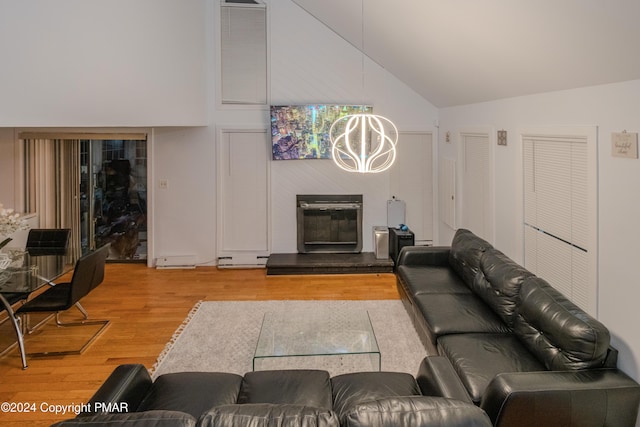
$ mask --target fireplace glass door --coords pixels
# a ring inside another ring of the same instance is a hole
[[[356,245],[358,240],[357,233],[357,209],[342,209],[340,210],[308,210],[304,212],[304,242],[307,246],[309,244],[324,245]]]
[[[311,252],[334,253],[359,253],[362,248],[362,195],[297,195],[297,224],[298,252],[303,253]]]

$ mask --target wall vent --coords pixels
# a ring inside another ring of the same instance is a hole
[[[221,3],[224,5],[262,5],[262,3],[256,0],[223,0]]]
[[[196,267],[196,259],[195,255],[181,255],[179,256],[165,256],[156,258],[156,269],[192,269]]]
[[[267,256],[257,256],[253,254],[235,254],[232,256],[228,256],[218,257],[218,261],[217,266],[222,269],[225,268],[265,268],[269,257]]]

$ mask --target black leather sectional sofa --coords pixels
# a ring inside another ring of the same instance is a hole
[[[606,327],[571,302],[546,282],[514,262],[487,242],[467,230],[458,230],[450,247],[403,247],[397,261],[397,285],[402,299],[427,350],[417,374],[390,372],[362,372],[331,377],[325,370],[287,370],[250,372],[242,376],[228,373],[188,372],[162,375],[153,382],[143,365],[120,365],[107,379],[78,417],[62,422],[56,426],[217,426],[250,427],[272,426],[479,427],[497,426],[526,427],[552,426],[587,427],[595,426],[632,427],[636,425],[640,401],[640,385],[617,368],[617,351],[610,346],[610,335]]]
[[[366,372],[340,375],[331,378],[325,370],[280,370],[251,372],[242,376],[230,373],[186,372],[161,375],[154,382],[143,365],[131,364],[118,366],[85,407],[86,411],[75,418],[57,423],[57,427],[83,426],[154,427],[206,426],[227,427],[335,427],[339,426],[360,427],[408,426],[425,427],[490,427],[491,423],[486,414],[473,404],[446,398],[422,395],[421,385],[427,372],[421,370],[416,377],[407,373],[384,372]]]
[[[402,299],[429,354],[423,363],[423,372],[427,372],[423,392],[472,402],[487,412],[494,426],[635,426],[640,402],[640,385],[617,369],[617,351],[610,346],[610,333],[604,325],[571,302],[549,284],[510,259],[487,242],[467,230],[457,230],[450,247],[403,247],[397,262],[397,285]]]

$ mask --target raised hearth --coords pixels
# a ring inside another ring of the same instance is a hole
[[[391,259],[376,259],[374,252],[364,252],[356,254],[314,253],[300,254],[296,253],[282,254],[271,254],[266,265],[268,275],[325,274],[350,274],[373,273],[392,273],[394,264]]]

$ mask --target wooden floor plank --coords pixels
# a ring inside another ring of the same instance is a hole
[[[110,326],[82,355],[29,359],[29,369],[22,370],[17,349],[0,359],[0,402],[23,403],[34,403],[38,410],[27,413],[9,413],[0,411],[0,424],[4,426],[47,426],[54,422],[75,416],[74,414],[58,414],[42,411],[54,404],[64,405],[85,403],[116,366],[125,363],[142,363],[150,369],[166,344],[193,307],[198,301],[261,300],[341,300],[399,299],[393,274],[276,276],[267,276],[264,269],[218,269],[214,267],[201,267],[191,270],[155,270],[140,264],[108,264],[104,283],[83,300],[82,304],[93,318],[110,320]],[[0,330],[2,342],[14,338],[4,324]],[[72,309],[65,319],[72,320],[79,315]]]

